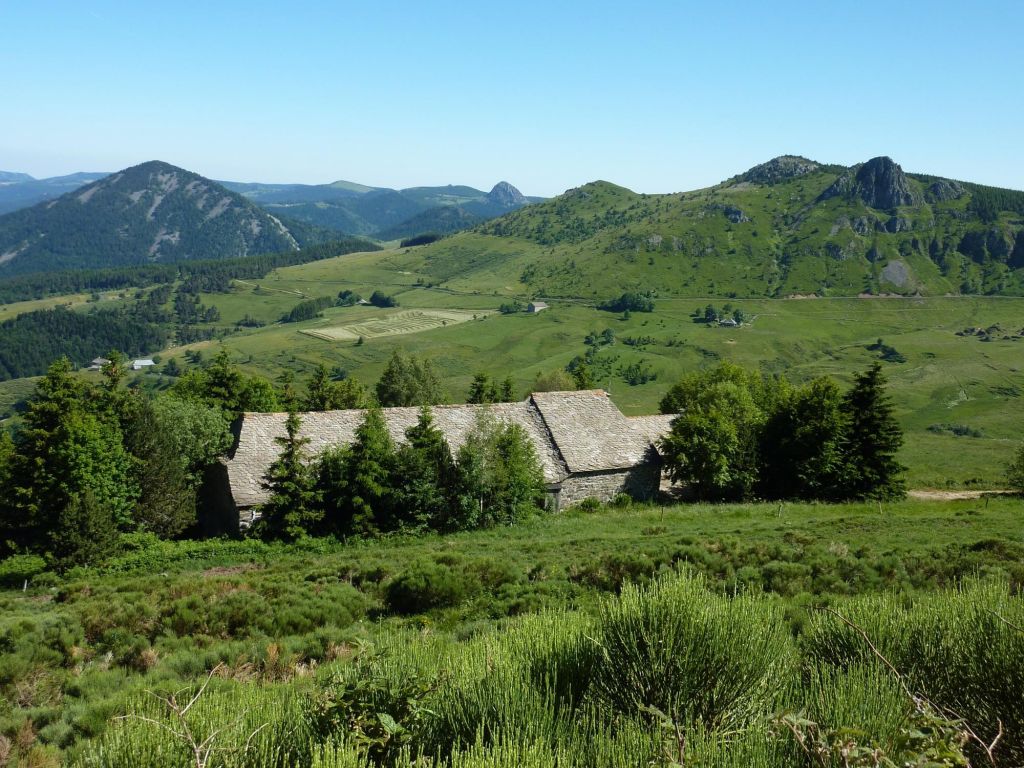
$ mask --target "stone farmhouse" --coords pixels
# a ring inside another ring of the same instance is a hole
[[[435,426],[444,434],[454,453],[463,443],[484,408],[497,420],[520,424],[533,443],[542,465],[550,509],[558,510],[592,497],[607,502],[622,492],[642,501],[658,494],[662,465],[655,446],[659,437],[667,432],[672,416],[625,417],[602,389],[585,391],[534,393],[524,401],[489,405],[445,405],[432,407]],[[275,438],[284,437],[286,413],[245,413],[237,426],[237,438],[232,454],[217,467],[211,490],[217,499],[221,530],[236,530],[251,523],[256,509],[268,496],[261,479],[282,448]],[[333,445],[351,443],[364,416],[363,409],[302,413],[300,436],[311,440],[306,449],[314,455]],[[384,408],[383,415],[393,441],[404,443],[406,430],[417,422],[419,407]]]

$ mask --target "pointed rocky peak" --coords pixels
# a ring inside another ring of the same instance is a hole
[[[887,210],[902,206],[919,205],[922,201],[921,196],[912,185],[900,166],[888,157],[883,156],[874,158],[845,172],[827,189],[820,195],[819,200],[823,200],[838,196],[850,199],[859,199],[866,205],[873,208]]]
[[[528,202],[524,195],[515,187],[506,181],[501,181],[494,186],[487,196],[489,201],[498,205],[509,208],[518,207],[524,205]]]
[[[772,159],[767,162],[754,167],[738,177],[738,181],[767,185],[773,185],[814,172],[822,168],[820,164],[800,156],[784,155]]]

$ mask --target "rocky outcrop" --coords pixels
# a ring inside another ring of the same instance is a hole
[[[920,205],[922,197],[912,185],[900,166],[889,157],[877,157],[850,169],[839,177],[834,183],[819,196],[819,201],[837,197],[860,200],[866,205],[873,208],[887,210],[902,206]]]
[[[939,179],[931,184],[926,190],[925,197],[928,202],[944,202],[959,199],[964,193],[964,189],[958,182],[945,179]]]
[[[884,231],[890,233],[896,233],[913,230],[913,224],[911,220],[903,217],[893,216],[884,223],[878,222],[876,226],[880,231]]]
[[[749,222],[751,219],[738,207],[728,205],[723,207],[723,212],[728,220],[733,223],[742,223]]]
[[[516,187],[505,181],[501,181],[494,186],[487,196],[488,201],[494,204],[509,208],[521,207],[528,202],[526,198]]]
[[[757,166],[738,177],[739,181],[765,185],[774,185],[797,177],[815,172],[821,168],[820,164],[803,157],[784,155]]]

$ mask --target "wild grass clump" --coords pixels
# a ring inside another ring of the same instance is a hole
[[[893,666],[889,673],[900,676],[909,692],[923,697],[941,713],[964,721],[987,746],[1000,735],[994,754],[1011,765],[1024,763],[1024,606],[1020,598],[1012,596],[1004,582],[972,582],[959,589],[925,595],[912,600],[900,600],[887,596],[859,598],[827,612],[819,612],[810,621],[802,649],[807,660],[845,670],[857,665]]]
[[[628,584],[618,599],[604,602],[600,616],[600,654],[594,678],[596,698],[611,711],[632,714],[655,709],[680,722],[715,727],[731,721],[741,721],[775,698],[783,670],[791,660],[791,648],[780,610],[767,601],[746,596],[731,598],[710,594],[701,579],[683,576],[659,580],[644,589]]]

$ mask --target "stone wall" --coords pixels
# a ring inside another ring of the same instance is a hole
[[[608,502],[620,493],[625,493],[637,500],[648,500],[654,498],[658,492],[661,476],[661,468],[657,463],[649,462],[631,468],[572,474],[563,481],[557,497],[557,505],[559,509],[564,509],[580,502],[587,498],[595,498],[602,502]]]

